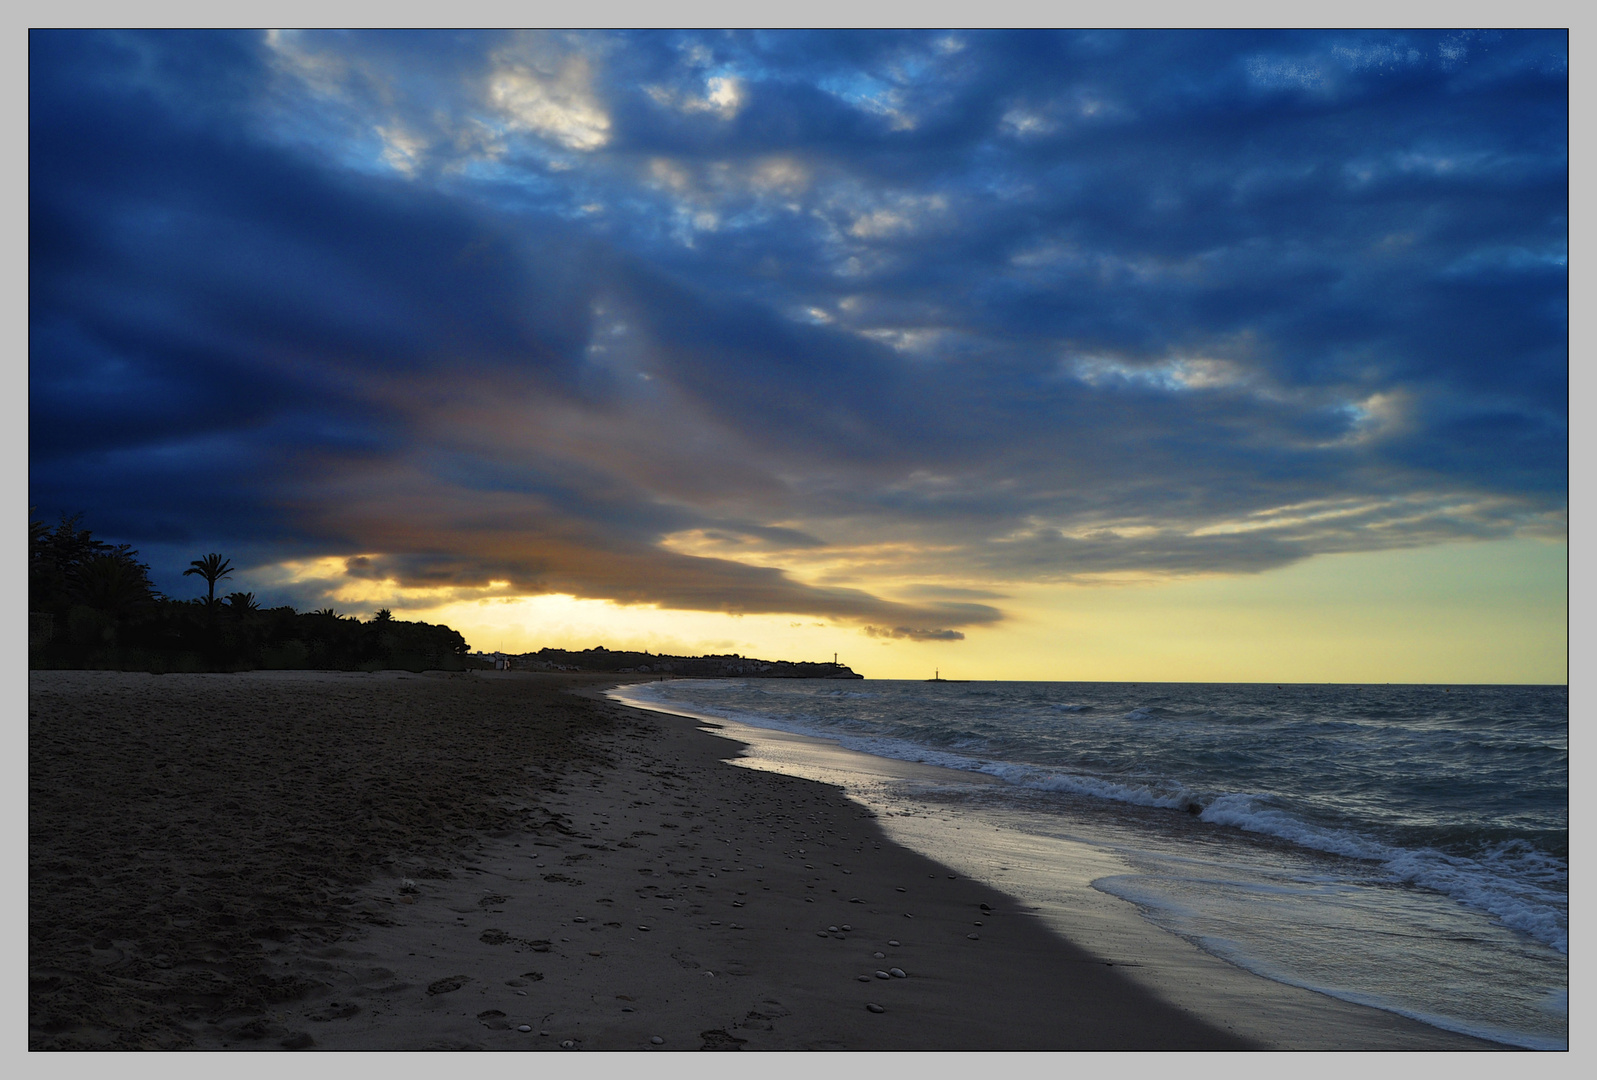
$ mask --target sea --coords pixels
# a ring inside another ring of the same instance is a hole
[[[1568,694],[1565,686],[1326,685],[685,679],[627,685],[611,693],[629,704],[702,718],[738,729],[823,740],[855,754],[921,766],[919,772],[884,772],[844,787],[886,819],[936,811],[946,822],[978,822],[1026,843],[1036,892],[1038,875],[1078,873],[1084,844],[1105,857],[1090,888],[1133,905],[1142,918],[1235,966],[1273,980],[1518,1047],[1568,1049]]]

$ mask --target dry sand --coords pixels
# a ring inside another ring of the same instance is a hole
[[[36,1049],[110,1047],[402,1049],[1230,1049],[1294,1043],[1292,1036],[1244,1039],[1222,1014],[1175,1004],[1049,929],[1003,895],[887,840],[870,813],[827,784],[725,765],[738,746],[683,720],[567,693],[600,680],[558,676],[287,673],[152,676],[99,671],[30,674],[30,1046]],[[1329,1002],[1323,1018],[1346,1047],[1460,1048],[1485,1045],[1372,1011]],[[1281,988],[1257,979],[1261,1000]]]

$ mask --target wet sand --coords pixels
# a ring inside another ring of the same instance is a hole
[[[1206,1010],[1131,978],[1000,892],[890,841],[871,813],[827,783],[725,764],[740,746],[683,719],[624,707],[590,696],[606,680],[534,675],[271,673],[154,676],[100,672],[30,673],[30,1047],[57,1048],[704,1050],[709,1049],[1226,1049],[1295,1044],[1290,1029],[1262,1039],[1243,998]],[[1374,1011],[1339,1005],[1294,1022],[1333,1029],[1335,1046],[1454,1049],[1488,1045]]]

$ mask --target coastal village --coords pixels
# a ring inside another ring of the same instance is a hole
[[[474,667],[505,671],[600,672],[618,674],[646,674],[664,677],[693,678],[863,679],[862,675],[837,662],[819,662],[769,661],[733,654],[715,654],[693,657],[613,650],[598,646],[579,651],[544,648],[535,653],[512,654],[476,652],[467,657]]]

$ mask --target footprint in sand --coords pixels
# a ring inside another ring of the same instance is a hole
[[[361,1011],[360,1006],[353,1003],[340,1003],[335,1001],[327,1003],[324,1007],[307,1015],[309,1020],[317,1022],[329,1022],[340,1019],[345,1019],[355,1016]]]
[[[426,991],[428,995],[440,995],[458,990],[470,981],[470,977],[463,975],[456,975],[440,979],[429,984]]]

